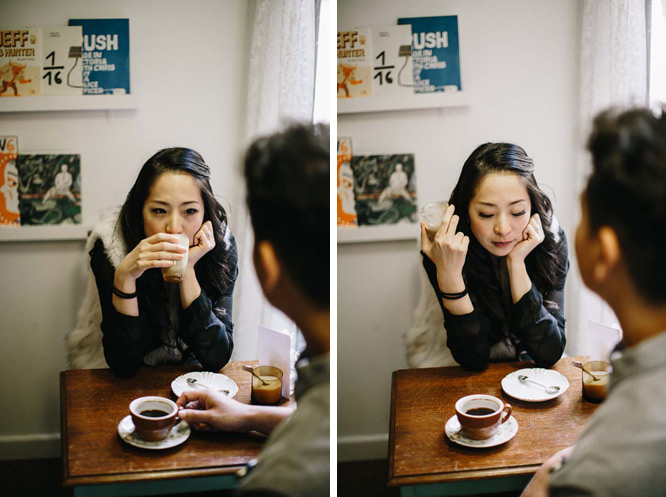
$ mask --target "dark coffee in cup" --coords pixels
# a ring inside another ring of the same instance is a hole
[[[154,417],[160,417],[167,416],[169,413],[165,411],[152,409],[150,410],[146,410],[139,413],[143,416]]]
[[[490,414],[491,414],[496,411],[495,410],[488,408],[481,407],[479,408],[473,408],[465,412],[467,413],[464,414],[475,416],[482,416]]]

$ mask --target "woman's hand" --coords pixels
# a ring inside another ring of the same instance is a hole
[[[545,236],[539,215],[534,213],[531,217],[529,222],[522,235],[523,240],[514,246],[508,257],[511,261],[518,262],[524,261],[528,254],[545,239]]]
[[[194,236],[193,240],[194,244],[189,250],[188,263],[189,268],[193,268],[194,266],[203,256],[214,248],[216,244],[212,225],[211,221],[205,221],[202,225],[198,232]]]
[[[450,204],[443,216],[442,222],[432,242],[430,241],[424,224],[421,222],[421,229],[422,251],[436,264],[438,283],[442,292],[458,292],[465,288],[462,278],[462,270],[464,265],[469,244],[469,237],[460,232],[456,233],[457,226],[459,221],[459,216],[454,215],[454,206]],[[460,288],[461,283],[463,288]]]
[[[116,270],[115,274],[116,286],[120,289],[120,282],[133,282],[141,276],[147,269],[156,268],[163,268],[172,266],[174,261],[182,259],[187,249],[178,245],[178,238],[173,235],[162,233],[158,233],[143,240],[121,261]]]

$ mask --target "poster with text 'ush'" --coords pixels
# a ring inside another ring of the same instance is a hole
[[[434,17],[404,18],[397,19],[399,25],[410,24],[412,29],[412,53],[414,76],[414,93],[423,93],[461,91],[461,85],[458,22],[458,16],[438,16]]]
[[[83,95],[118,94],[130,94],[129,26],[129,19],[69,19],[69,26],[82,26],[83,42],[82,58],[83,66]]]

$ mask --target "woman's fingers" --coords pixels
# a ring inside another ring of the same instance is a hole
[[[446,234],[450,236],[455,236],[456,234],[457,227],[459,222],[459,216],[457,215],[453,215],[450,220]]]
[[[448,227],[454,212],[454,207],[451,203],[447,208],[443,216],[442,221],[442,222],[439,229],[438,230],[438,234],[442,233],[446,233],[448,231]]]
[[[429,237],[425,226],[423,222],[421,222],[420,225],[421,231],[421,235],[422,251],[427,254],[430,250],[432,246],[432,242],[431,242]]]

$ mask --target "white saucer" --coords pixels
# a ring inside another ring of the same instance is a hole
[[[483,440],[475,440],[467,437],[461,430],[461,426],[456,414],[447,421],[445,428],[445,432],[447,437],[452,441],[462,446],[476,448],[485,448],[497,446],[507,442],[513,438],[518,433],[518,424],[514,417],[510,416],[506,422],[500,425],[495,434],[490,438]]]
[[[133,435],[135,428],[130,414],[122,419],[118,426],[118,433],[122,440],[129,444],[140,448],[156,450],[172,448],[183,443],[189,438],[191,430],[189,426],[185,421],[181,421],[175,425],[165,440],[154,442],[145,441]]]
[[[192,378],[216,391],[227,395],[234,398],[239,389],[238,385],[230,378],[222,374],[204,371],[202,372],[190,372],[180,376],[173,380],[171,384],[171,388],[174,394],[178,397],[185,391],[203,391],[207,389],[203,386],[191,385],[187,383],[187,378]]]
[[[504,377],[501,382],[502,388],[508,395],[517,399],[529,402],[540,402],[553,399],[563,394],[569,387],[569,383],[566,377],[560,373],[551,369],[535,368],[526,368],[510,373]],[[560,390],[553,394],[547,394],[543,387],[529,381],[521,382],[518,378],[519,375],[524,375],[536,382],[548,386],[559,386]]]

